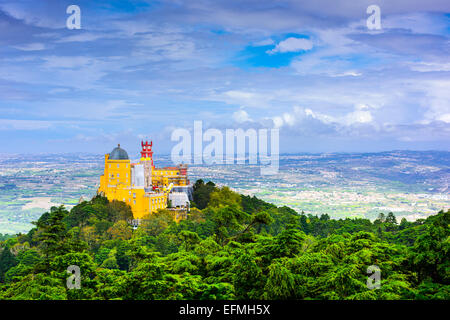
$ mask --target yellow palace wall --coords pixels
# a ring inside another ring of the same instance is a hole
[[[131,208],[135,219],[141,219],[147,214],[155,212],[159,209],[163,209],[167,207],[167,195],[163,193],[155,193],[145,194],[144,188],[133,188],[131,185],[131,167],[130,160],[109,160],[109,154],[105,154],[105,164],[104,173],[100,178],[100,186],[98,190],[99,193],[103,192],[109,201],[118,200],[127,203]]]
[[[152,183],[156,185],[164,186],[168,186],[171,182],[172,183],[176,186],[186,186],[187,184],[187,180],[185,176],[181,176],[179,170],[177,169],[156,168],[152,170]]]

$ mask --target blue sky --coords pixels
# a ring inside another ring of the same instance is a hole
[[[194,120],[203,120],[205,128],[280,128],[280,152],[334,152],[377,151],[399,149],[422,150],[450,150],[450,3],[446,1],[348,1],[326,0],[315,1],[283,0],[276,1],[256,0],[126,1],[0,0],[0,152],[55,152],[80,151],[105,153],[119,143],[133,153],[138,151],[140,138],[153,138],[156,152],[168,153],[175,143],[170,141],[171,132],[177,127],[192,128]],[[76,3],[81,9],[81,30],[66,29],[66,7]],[[368,30],[366,8],[374,3],[381,8],[381,30]]]

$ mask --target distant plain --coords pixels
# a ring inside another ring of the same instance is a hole
[[[191,183],[197,179],[210,180],[219,185],[226,185],[243,194],[253,195],[279,206],[285,205],[305,214],[329,214],[332,218],[365,217],[372,220],[381,212],[385,213],[393,212],[399,220],[403,217],[409,220],[416,220],[450,208],[450,152],[432,151],[393,151],[376,153],[297,154],[280,155],[280,166],[278,175],[261,176],[259,165],[232,165],[190,166],[189,173]],[[0,154],[0,233],[10,233],[25,232],[34,227],[31,223],[52,206],[63,204],[69,208],[77,204],[80,199],[89,199],[95,195],[103,169],[103,155],[93,154],[42,154],[36,155]],[[169,156],[155,156],[155,163],[157,167],[171,165]],[[129,155],[136,160],[139,155]]]

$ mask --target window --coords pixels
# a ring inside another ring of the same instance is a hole
[[[120,168],[120,164],[117,164],[117,168]]]
[[[136,193],[133,193],[133,198],[136,198]]]
[[[117,175],[118,179],[119,177],[119,172]]]
[[[136,200],[133,201],[134,205],[136,205]]]

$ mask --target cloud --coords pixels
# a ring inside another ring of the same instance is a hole
[[[410,64],[410,69],[414,71],[423,72],[436,72],[443,71],[447,72],[450,71],[450,63],[446,62],[441,63],[439,62],[413,62],[411,63]]]
[[[312,1],[282,0],[276,3],[268,0],[252,1],[191,1],[163,2],[136,12],[114,6],[100,7],[91,1],[80,0],[83,30],[66,30],[65,25],[65,5],[58,1],[39,2],[15,0],[2,2],[0,16],[0,43],[3,49],[0,59],[0,112],[4,118],[25,119],[41,119],[42,123],[24,122],[1,122],[7,128],[43,127],[40,136],[30,134],[27,138],[38,145],[50,135],[54,138],[90,137],[112,134],[128,127],[153,138],[167,125],[189,126],[195,118],[216,127],[234,126],[279,127],[283,135],[291,135],[293,143],[284,149],[298,148],[295,141],[308,136],[309,146],[323,144],[323,149],[334,148],[337,137],[351,145],[364,145],[362,137],[385,140],[383,147],[389,148],[396,139],[411,136],[411,147],[415,148],[414,140],[431,141],[421,147],[439,147],[449,140],[449,38],[448,1],[432,1],[426,2],[400,0],[380,3],[383,29],[375,34],[366,29],[366,9],[370,1]],[[46,121],[73,121],[71,131],[57,125],[51,126],[51,133],[45,133]],[[92,149],[104,147],[95,139],[91,139]],[[16,141],[15,135],[3,130],[12,140]],[[8,146],[13,149],[20,144],[11,142]],[[428,8],[435,13],[424,13]],[[307,40],[298,35],[309,35]]]
[[[81,33],[60,38],[56,42],[60,43],[73,42],[87,42],[96,41],[100,39],[103,39],[111,37],[113,35],[101,34],[97,34],[89,32],[85,32],[87,33]]]
[[[51,128],[52,124],[50,121],[32,120],[24,120],[4,119],[0,119],[0,127],[2,131],[7,130],[5,131],[12,130],[39,130]]]
[[[446,113],[446,114],[439,115],[437,118],[437,120],[442,121],[448,123],[450,123],[450,113]]]
[[[332,115],[314,111],[309,108],[304,108],[296,106],[293,108],[291,112],[286,112],[279,116],[272,117],[273,124],[275,128],[289,127],[294,128],[303,126],[311,120],[313,119],[319,121],[324,125],[342,129],[345,127],[350,127],[356,125],[373,123],[374,119],[369,106],[362,104],[355,106],[353,111],[339,116]]]
[[[416,58],[427,59],[450,55],[450,41],[448,36],[437,34],[422,34],[399,30],[386,30],[385,32],[373,34],[365,33],[356,33],[347,35],[349,38],[383,52],[405,56],[406,54]]]
[[[341,121],[343,123],[350,125],[357,123],[369,123],[373,121],[373,117],[370,111],[356,110],[355,111],[346,115]]]
[[[233,113],[232,117],[234,118],[232,119],[238,123],[241,123],[249,121],[251,121],[251,120],[247,112],[246,111],[241,109]]]
[[[268,54],[283,53],[290,52],[294,52],[307,51],[312,49],[313,48],[313,44],[311,40],[303,38],[297,38],[291,37],[284,40],[282,41],[277,44],[274,49],[270,50],[267,51]]]
[[[229,104],[234,104],[239,105],[244,107],[263,108],[269,107],[271,105],[270,102],[275,96],[271,93],[267,93],[256,91],[255,92],[244,90],[231,90],[216,94],[210,96],[209,99],[218,101],[222,101]]]
[[[70,69],[75,68],[82,68],[87,66],[93,63],[94,59],[84,56],[49,56],[43,57],[44,62],[43,66],[47,68],[57,68],[61,69],[70,68]]]
[[[266,39],[259,41],[254,42],[252,45],[256,47],[260,46],[264,46],[273,45],[274,43],[275,42],[271,39],[270,38]]]
[[[65,12],[66,7],[61,1],[53,0],[40,1],[35,3],[32,1],[11,1],[5,0],[0,5],[0,10],[6,13],[15,19],[23,21],[26,25],[44,28],[48,28],[57,29],[65,26]]]
[[[428,124],[435,121],[442,121],[446,123],[450,123],[449,119],[450,109],[450,92],[448,89],[450,86],[450,81],[446,79],[447,80],[431,80],[423,81],[421,85],[423,89],[427,94],[426,105],[426,111],[424,114],[422,121],[417,122]]]
[[[19,50],[26,51],[38,51],[43,50],[47,47],[44,44],[40,43],[29,43],[31,44],[26,44],[22,45],[14,46],[13,47]]]

